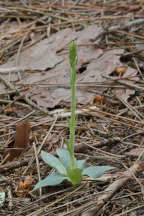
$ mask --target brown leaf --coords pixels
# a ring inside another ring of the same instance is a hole
[[[130,96],[133,95],[134,95],[135,91],[135,89],[126,88],[126,89],[121,88],[121,90],[119,87],[118,89],[114,89],[113,91],[117,98],[122,100],[126,102],[127,102]],[[125,72],[124,74],[123,72],[123,77],[126,78],[128,78],[127,80],[127,82],[125,78],[125,81],[128,83],[128,84],[132,82],[130,81],[134,81],[140,79],[135,75],[137,75],[137,71],[134,69],[130,67],[128,67]],[[119,68],[122,67],[124,66],[119,66]]]
[[[24,181],[21,180],[18,185],[18,187],[15,192],[16,192],[17,196],[21,197],[25,197],[30,190],[31,190],[33,186],[32,181],[33,181],[31,177],[32,176],[26,176],[24,179]]]
[[[20,122],[16,125],[16,137],[15,139],[14,148],[23,148],[25,149],[28,145],[29,141],[30,127],[29,121],[26,119]]]
[[[126,66],[119,66],[121,67],[117,67],[116,66],[115,71],[118,75],[122,75],[126,72],[127,68]]]
[[[13,148],[7,149],[4,153],[3,157],[6,158],[6,161],[10,161],[17,157],[19,157],[19,156],[24,150],[25,149],[26,149],[29,143],[30,126],[29,121],[26,119],[20,122],[16,125],[16,135],[14,144]]]
[[[21,190],[22,191],[24,187],[24,182],[21,180],[18,185],[18,189],[16,190],[20,191]]]
[[[24,180],[24,189],[31,189],[33,185],[32,184],[33,181],[31,176],[26,176]]]

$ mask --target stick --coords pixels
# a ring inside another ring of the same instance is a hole
[[[125,184],[126,184],[128,180],[130,180],[133,176],[134,175],[138,174],[139,172],[144,171],[144,161],[139,161],[135,163],[134,164],[134,165],[129,168],[129,170],[124,172],[122,177],[114,182],[105,189],[104,194],[103,194],[99,197],[95,207],[92,208],[86,212],[82,213],[81,216],[95,216],[97,212],[101,209],[108,200],[112,198],[115,193]]]
[[[144,23],[144,19],[137,19],[135,20],[130,22],[126,25],[119,25],[110,27],[108,30],[104,30],[99,33],[96,37],[91,39],[92,43],[93,42],[97,40],[102,36],[108,33],[116,32],[116,31],[120,30],[124,30],[131,27],[135,25]]]
[[[29,161],[29,159],[25,159],[21,161],[14,161],[8,162],[5,164],[0,166],[0,173],[3,173],[16,168],[20,168],[19,167],[27,165]]]

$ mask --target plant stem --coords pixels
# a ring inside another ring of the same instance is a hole
[[[76,168],[75,160],[74,156],[74,152],[75,136],[76,121],[75,117],[76,103],[76,83],[75,85],[76,79],[76,65],[73,65],[72,69],[71,78],[71,88],[72,92],[71,101],[71,120],[70,135],[70,145],[71,153],[70,151],[72,165],[72,169],[75,168]]]
[[[70,154],[71,162],[71,168],[73,169],[77,168],[76,161],[74,155],[74,151],[75,137],[76,121],[75,117],[76,103],[76,72],[77,54],[77,50],[76,43],[77,42],[73,41],[70,46],[69,53],[69,60],[71,68],[71,93],[72,91],[71,100],[71,118],[69,122],[70,132],[70,139],[68,145],[68,149]]]

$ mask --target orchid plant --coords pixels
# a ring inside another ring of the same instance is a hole
[[[71,87],[71,117],[72,118],[68,119],[68,123],[70,130],[70,136],[69,140],[66,141],[67,149],[57,148],[56,150],[57,156],[58,154],[59,159],[51,154],[44,151],[41,151],[41,156],[44,162],[48,164],[50,166],[55,169],[54,173],[48,175],[45,179],[38,182],[35,186],[33,190],[46,186],[52,186],[57,185],[61,183],[65,180],[66,180],[70,182],[74,185],[79,184],[81,181],[83,176],[89,176],[95,179],[103,175],[105,171],[110,170],[115,168],[116,167],[108,166],[94,166],[86,167],[86,162],[88,158],[81,160],[77,160],[74,153],[75,135],[76,126],[77,122],[75,113],[76,109],[76,76],[77,54],[77,49],[76,42],[74,41],[70,44],[69,53],[69,61],[71,69],[71,79],[70,83]]]

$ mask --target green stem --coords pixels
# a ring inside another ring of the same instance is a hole
[[[70,135],[70,147],[71,151],[70,152],[72,165],[72,169],[76,168],[75,158],[74,157],[74,152],[75,136],[76,121],[75,117],[76,103],[76,87],[75,83],[76,79],[76,67],[74,66],[72,67],[71,80],[71,88],[72,92],[71,103],[71,120]]]

